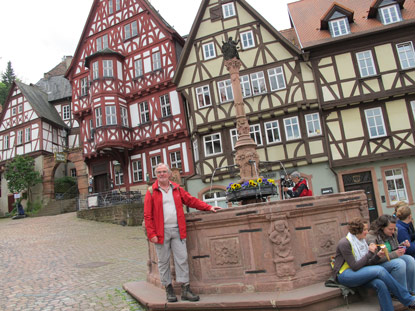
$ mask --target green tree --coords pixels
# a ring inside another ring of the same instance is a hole
[[[4,105],[6,99],[11,86],[14,80],[15,81],[16,80],[16,76],[12,67],[12,65],[10,61],[7,64],[6,72],[2,73],[2,79],[0,85],[0,105]]]
[[[6,100],[8,93],[8,89],[6,85],[4,83],[0,82],[0,105],[3,106]]]
[[[43,181],[39,172],[35,170],[35,166],[34,159],[30,157],[18,155],[11,161],[6,164],[5,175],[5,179],[7,180],[8,184],[9,191],[13,193],[19,193],[23,191],[27,191],[28,197],[28,201],[31,201],[31,188],[41,182]]]

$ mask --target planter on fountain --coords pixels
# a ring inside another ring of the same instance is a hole
[[[264,185],[259,187],[253,188],[249,188],[231,191],[232,192],[227,192],[226,197],[228,202],[232,202],[248,200],[256,199],[257,200],[262,200],[269,196],[277,194],[277,187],[274,185]]]

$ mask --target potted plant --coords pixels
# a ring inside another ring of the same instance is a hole
[[[232,202],[250,199],[263,199],[268,196],[273,195],[277,193],[277,188],[273,179],[259,178],[256,180],[251,180],[241,183],[230,183],[227,188],[226,193],[227,200]]]

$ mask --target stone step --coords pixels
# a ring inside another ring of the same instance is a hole
[[[372,293],[367,293],[368,296],[363,298],[358,294],[352,295],[348,297],[347,302],[343,297],[340,290],[336,288],[326,288],[323,283],[319,283],[309,286],[289,291],[270,293],[251,293],[229,294],[207,295],[200,295],[200,301],[196,302],[181,301],[179,291],[176,287],[178,302],[172,303],[166,303],[166,299],[165,290],[143,281],[144,282],[130,282],[123,285],[123,288],[141,304],[147,307],[148,311],[181,310],[219,310],[223,311],[228,310],[249,311],[256,310],[303,311],[379,311],[380,309],[377,297]],[[397,301],[394,301],[395,311],[400,311],[407,309]]]

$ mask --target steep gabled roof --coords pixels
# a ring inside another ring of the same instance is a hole
[[[48,102],[48,98],[47,94],[38,87],[34,85],[27,85],[21,82],[15,81],[14,84],[19,88],[26,99],[40,118],[46,119],[55,124],[64,128],[67,128],[67,126],[62,120],[55,108]],[[14,85],[12,85],[11,91],[14,90]]]
[[[74,55],[74,61],[72,61],[71,65],[68,69],[65,75],[66,78],[70,79],[70,76],[75,67],[77,62],[80,58],[81,49],[82,43],[86,40],[88,31],[93,23],[93,17],[97,10],[100,0],[94,0],[84,27]],[[150,12],[154,15],[155,19],[159,21],[161,25],[164,25],[164,27],[171,35],[174,38],[183,44],[184,44],[184,40],[177,32],[173,27],[169,25],[154,7],[146,0],[140,0],[141,4]]]
[[[202,1],[195,19],[194,20],[189,34],[186,40],[176,71],[175,75],[173,79],[173,83],[178,84],[184,69],[186,61],[191,51],[193,43],[197,34],[198,30],[206,11],[209,4],[210,0],[202,0]],[[300,55],[301,51],[293,44],[279,32],[250,5],[244,0],[235,0],[234,2],[239,4],[257,20],[272,34],[281,41],[283,45],[294,53]]]
[[[379,31],[387,27],[389,28],[398,27],[407,23],[411,23],[415,22],[415,1],[405,1],[404,8],[401,12],[403,21],[395,24],[383,25],[379,20],[372,18],[368,18],[368,14],[371,7],[380,4],[382,0],[302,0],[288,4],[288,8],[291,22],[296,32],[302,49],[330,42],[336,42],[339,40],[344,40],[345,36],[340,36],[332,39],[329,30],[321,30],[321,18],[333,7],[334,2],[342,7],[354,12],[353,22],[350,26],[351,34],[347,35],[348,37],[352,37],[376,31]],[[404,0],[393,0],[402,7]]]

